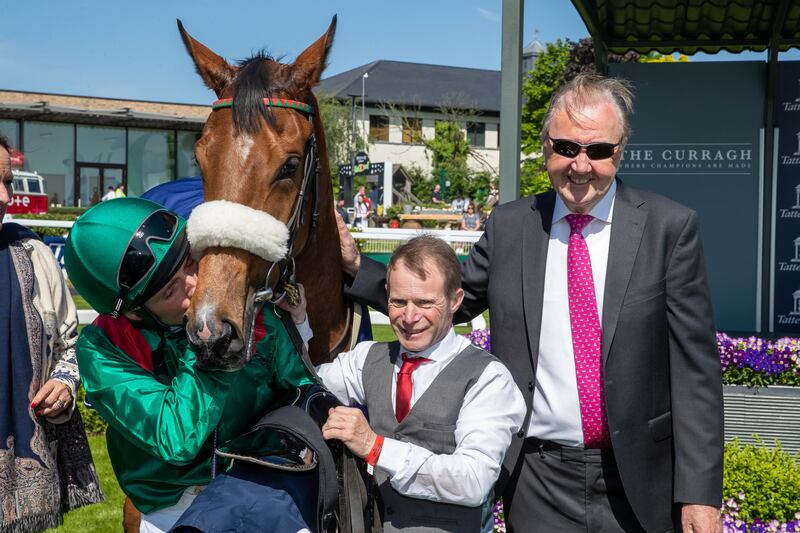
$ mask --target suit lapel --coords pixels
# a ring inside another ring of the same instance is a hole
[[[604,294],[602,334],[602,343],[603,363],[606,363],[615,332],[622,304],[631,276],[632,270],[640,244],[647,217],[647,211],[641,207],[644,202],[619,180],[615,199],[609,247],[609,253]]]
[[[522,277],[524,314],[534,374],[538,363],[538,353],[541,328],[544,287],[547,254],[555,200],[555,193],[551,192],[535,197],[531,207],[531,211],[523,222],[522,255]]]

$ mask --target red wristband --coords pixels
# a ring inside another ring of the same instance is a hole
[[[371,449],[368,454],[365,458],[365,462],[368,464],[367,470],[369,474],[372,474],[376,465],[381,452],[384,441],[384,437],[381,435],[377,435],[374,443]]]

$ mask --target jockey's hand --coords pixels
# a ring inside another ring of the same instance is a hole
[[[338,212],[335,213],[340,241],[341,252],[343,263],[343,270],[352,277],[355,277],[360,267],[360,254],[351,233]]]
[[[306,310],[307,304],[303,284],[297,283],[299,293],[297,305],[292,306],[284,294],[276,303],[279,308],[290,313],[292,319],[295,324],[302,324],[306,319]]]
[[[357,408],[341,406],[329,409],[328,418],[322,428],[323,437],[327,440],[334,439],[341,440],[353,454],[363,459],[368,455],[377,437],[369,425],[362,411]]]
[[[37,416],[56,416],[70,408],[73,402],[72,394],[68,386],[62,382],[54,379],[50,379],[41,387],[32,400],[31,406]]]

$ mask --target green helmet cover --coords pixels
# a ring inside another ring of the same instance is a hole
[[[112,313],[115,309],[120,292],[117,277],[120,263],[134,233],[149,216],[159,210],[169,211],[160,205],[145,199],[128,197],[104,201],[92,207],[79,217],[71,229],[65,246],[64,261],[69,278],[78,293],[99,313]],[[154,275],[167,269],[174,275],[185,256],[185,250],[171,249],[175,246],[187,247],[184,235],[187,221],[176,215],[178,220],[177,228],[169,242],[153,239],[148,242],[157,262],[141,282],[136,285],[126,297],[119,311],[123,313],[134,309],[141,304],[140,297],[153,294],[162,287],[150,287],[150,282],[156,280],[163,286],[170,276],[165,279]]]

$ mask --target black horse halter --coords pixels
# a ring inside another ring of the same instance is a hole
[[[254,306],[245,354],[248,358],[252,350],[253,331],[258,311],[266,302],[275,303],[285,296],[291,304],[296,304],[299,293],[295,276],[295,259],[303,250],[312,237],[312,233],[317,226],[319,215],[318,209],[320,165],[315,135],[313,131],[306,142],[303,178],[294,208],[286,224],[289,231],[289,237],[286,257],[273,263],[268,270],[264,280],[263,287],[255,292],[253,306]],[[295,100],[276,98],[263,98],[264,106],[293,109],[306,114],[313,127],[314,108],[310,105]],[[296,237],[300,230],[306,223],[306,207],[312,187],[315,187],[312,202],[310,231],[302,249],[294,251]],[[215,101],[212,105],[212,111],[233,106],[234,100],[230,98]],[[279,278],[274,288],[269,287],[269,280],[276,267],[279,273]]]

